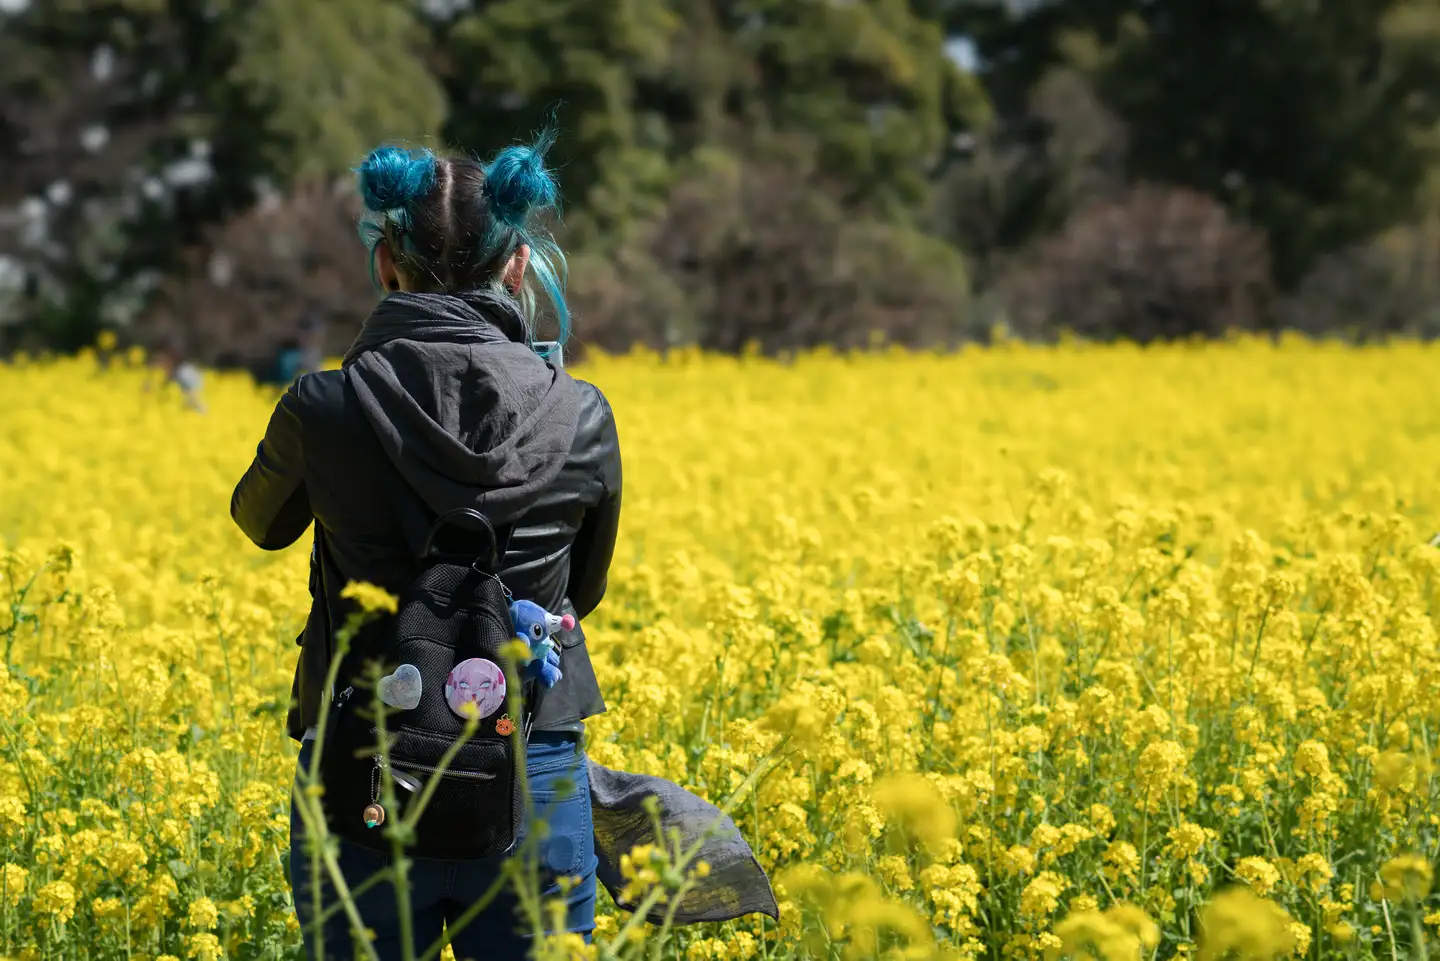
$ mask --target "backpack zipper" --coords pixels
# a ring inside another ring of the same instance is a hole
[[[451,777],[474,780],[493,780],[498,776],[492,773],[463,771],[450,769],[441,772],[435,767],[421,764],[391,760],[390,765],[392,776],[397,768],[403,771],[413,770],[443,777]],[[384,766],[383,760],[377,757],[377,762]]]
[[[390,769],[390,774],[397,784],[414,794],[419,794],[423,787],[418,781],[404,774],[395,772],[393,765]],[[386,769],[387,765],[381,755],[375,754],[372,759],[377,771]]]

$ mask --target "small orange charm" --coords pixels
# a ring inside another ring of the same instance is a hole
[[[383,824],[385,820],[385,812],[382,806],[377,803],[366,806],[363,816],[364,822],[368,828],[375,828]]]
[[[508,714],[504,714],[496,723],[495,732],[502,736],[509,736],[514,730],[514,725]]]

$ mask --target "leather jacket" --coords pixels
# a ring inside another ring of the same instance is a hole
[[[400,498],[412,497],[360,408],[347,369],[304,375],[279,400],[253,462],[233,491],[231,516],[251,540],[266,551],[292,546],[315,521],[310,580],[313,601],[307,624],[297,641],[302,647],[286,729],[296,741],[318,721],[334,632],[353,608],[339,594],[350,581],[368,581],[398,594],[418,571],[404,517],[419,501],[401,507]],[[585,645],[582,621],[603,599],[618,528],[621,491],[621,460],[613,413],[599,389],[579,381],[582,399],[574,442],[560,474],[514,524],[500,576],[516,598],[529,598],[554,613],[573,613],[578,624],[560,635],[563,678],[537,701],[535,730],[581,731],[584,719],[606,710]]]

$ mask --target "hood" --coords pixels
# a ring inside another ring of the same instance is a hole
[[[342,366],[381,445],[405,481],[435,514],[464,507],[477,509],[498,527],[516,520],[557,477],[572,449],[579,413],[579,387],[568,374],[539,357],[524,342],[524,324],[515,301],[501,294],[481,293],[461,298],[437,294],[395,293],[384,298],[368,318]]]

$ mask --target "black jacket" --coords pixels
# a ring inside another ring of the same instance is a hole
[[[530,599],[551,611],[585,618],[603,599],[618,526],[621,489],[621,461],[613,415],[600,390],[552,368],[492,327],[465,343],[400,341],[378,345],[369,369],[348,359],[344,369],[303,375],[280,399],[253,462],[233,492],[231,511],[236,524],[263,550],[280,550],[294,543],[315,520],[311,567],[312,610],[303,632],[287,727],[295,740],[318,721],[333,632],[354,608],[339,595],[349,581],[368,581],[398,594],[417,572],[415,557],[420,528],[449,504],[434,501],[469,490],[484,510],[485,484],[464,488],[436,445],[458,439],[489,457],[483,469],[495,471],[496,450],[513,453],[497,476],[514,478],[520,468],[551,478],[538,489],[525,489],[523,477],[493,501],[515,516],[491,517],[499,524],[514,524],[501,576],[516,598]],[[606,710],[584,643],[583,628],[561,633],[563,679],[540,699],[534,726],[543,730],[580,730],[583,719]],[[533,385],[553,379],[569,391],[574,436],[548,469],[535,467],[543,458],[542,441],[555,447],[555,437],[524,436],[526,410],[535,406]],[[436,489],[447,470],[452,478],[444,494],[432,493],[427,505],[409,480]],[[415,427],[416,417],[439,441]]]

